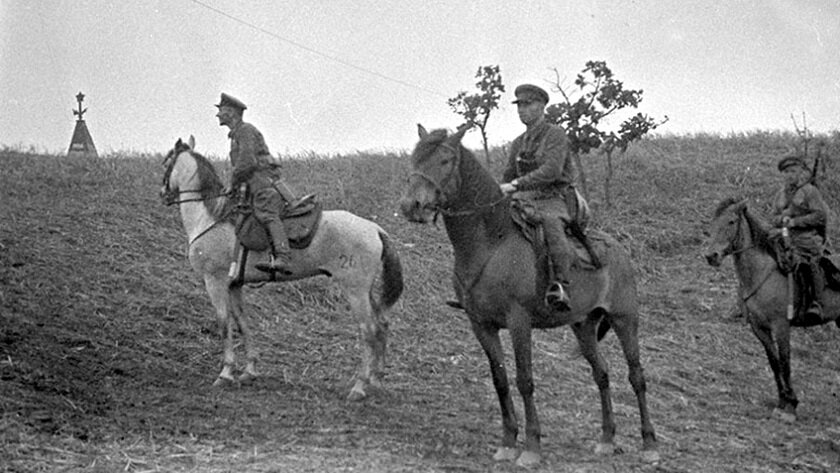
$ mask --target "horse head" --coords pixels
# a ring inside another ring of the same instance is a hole
[[[426,223],[436,214],[448,208],[460,189],[461,184],[460,167],[462,146],[461,141],[469,126],[462,125],[455,134],[449,135],[447,131],[441,129],[428,132],[422,125],[418,124],[419,140],[411,156],[412,171],[407,187],[400,200],[400,207],[403,214],[409,221]]]
[[[725,257],[744,249],[742,229],[747,210],[747,200],[745,199],[739,201],[733,198],[727,198],[720,202],[715,211],[713,219],[710,225],[710,235],[706,245],[704,256],[708,264],[716,267],[720,265]]]
[[[162,202],[166,205],[172,205],[178,202],[180,194],[184,192],[179,189],[182,180],[180,173],[176,171],[176,165],[179,161],[180,155],[185,152],[191,152],[195,145],[195,139],[191,135],[189,139],[186,143],[180,137],[173,148],[166,155],[162,163],[165,171],[164,172],[160,194]]]

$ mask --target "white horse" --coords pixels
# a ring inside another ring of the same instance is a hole
[[[161,197],[166,205],[178,204],[189,244],[188,255],[192,268],[203,277],[207,291],[215,308],[224,338],[223,367],[214,385],[235,381],[233,373],[235,359],[233,338],[236,327],[240,330],[248,362],[238,382],[250,381],[258,375],[256,365],[258,356],[251,338],[251,332],[243,315],[242,284],[249,283],[296,280],[321,275],[329,277],[340,287],[360,327],[362,359],[348,398],[356,401],[367,397],[367,387],[380,385],[389,328],[384,314],[399,298],[403,290],[403,280],[400,259],[386,232],[377,224],[343,210],[325,210],[313,239],[306,248],[292,250],[291,275],[275,277],[254,268],[255,263],[268,260],[267,252],[248,252],[245,265],[233,275],[232,264],[238,259],[237,242],[233,221],[233,203],[223,193],[223,186],[212,164],[205,157],[193,151],[195,138],[191,137],[188,144],[179,139],[163,161],[165,169]]]

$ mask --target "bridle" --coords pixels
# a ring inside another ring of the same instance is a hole
[[[444,196],[435,205],[430,207],[434,212],[434,220],[437,220],[437,215],[452,216],[466,216],[474,214],[495,206],[509,199],[505,194],[501,198],[489,203],[481,204],[476,203],[473,207],[457,210],[452,210],[450,201],[452,198],[446,189],[460,189],[461,185],[461,177],[458,171],[460,167],[461,159],[460,147],[457,148],[447,143],[443,143],[438,147],[442,147],[452,152],[453,160],[452,170],[447,174],[438,182],[432,177],[421,171],[416,170],[411,173],[410,177],[417,177],[431,185],[435,191],[437,195]]]
[[[722,253],[722,257],[730,255],[735,256],[755,247],[754,243],[750,245],[739,248],[735,248],[735,242],[743,240],[742,227],[742,222],[747,218],[742,214],[743,210],[739,211],[739,215],[736,232],[732,239],[730,241],[728,246],[724,249]]]
[[[748,250],[756,247],[755,243],[745,246],[739,248],[735,248],[735,242],[743,240],[742,228],[743,222],[747,217],[743,213],[743,208],[739,213],[737,228],[733,237],[730,241],[728,246],[722,251],[722,257],[730,255],[734,257]],[[744,295],[740,296],[743,303],[745,303],[755,295],[775,271],[773,270],[769,270],[759,283],[754,286],[751,290]]]
[[[175,163],[182,152],[191,150],[176,143],[176,147],[164,158],[163,164],[167,166],[163,179],[162,201],[168,206],[181,203],[205,201],[208,198],[202,196],[203,188],[186,190],[172,189],[170,182],[171,174],[174,168]],[[218,225],[223,220],[215,220],[214,222],[191,239],[188,244],[188,248],[192,246],[196,241]],[[198,197],[181,199],[180,196],[189,193],[198,194]],[[212,197],[218,197],[227,196],[225,192]],[[199,170],[195,170],[193,176],[197,174]]]
[[[207,199],[201,196],[204,188],[184,190],[176,189],[172,189],[170,182],[171,175],[178,157],[182,152],[191,150],[187,147],[176,146],[164,159],[162,164],[166,166],[162,184],[163,185],[162,198],[165,205],[169,206],[177,204],[202,201]],[[186,198],[179,198],[184,194],[198,194],[198,197]],[[220,197],[228,194],[222,193],[214,197]]]

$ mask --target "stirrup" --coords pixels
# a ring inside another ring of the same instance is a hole
[[[812,303],[805,311],[805,315],[815,317],[822,318],[823,312],[821,305],[816,303]]]
[[[450,307],[461,310],[465,310],[465,308],[461,303],[460,301],[454,300],[447,300],[446,299],[445,304]]]
[[[554,310],[566,311],[570,310],[570,301],[567,293],[562,284],[557,281],[551,281],[545,295],[545,303]]]
[[[271,255],[269,263],[256,263],[255,268],[261,271],[269,273],[274,273],[278,272],[287,275],[291,275],[292,271],[288,267],[289,265],[288,258],[284,258],[285,262],[279,259],[274,255]]]

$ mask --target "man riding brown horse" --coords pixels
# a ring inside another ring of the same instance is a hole
[[[266,229],[271,237],[272,244],[271,261],[267,263],[260,263],[255,266],[262,271],[287,273],[290,260],[290,247],[281,216],[287,205],[294,200],[294,196],[282,180],[279,173],[279,165],[270,154],[262,133],[253,125],[243,121],[242,116],[246,106],[242,101],[222,92],[217,115],[220,126],[227,126],[230,130],[228,135],[231,141],[230,157],[233,168],[229,191],[238,192],[243,184],[247,184],[246,194],[250,196],[250,204],[257,219]]]
[[[507,165],[502,178],[501,190],[517,199],[523,199],[532,203],[540,214],[555,278],[546,289],[545,300],[550,307],[560,310],[569,310],[569,297],[566,289],[569,284],[568,275],[573,261],[574,249],[566,236],[565,227],[572,222],[568,204],[576,206],[582,202],[582,197],[575,191],[574,185],[579,173],[569,156],[568,140],[564,131],[560,128],[547,122],[545,118],[545,108],[549,100],[549,95],[543,88],[529,84],[522,84],[515,89],[516,103],[520,120],[526,125],[526,131],[515,139],[511,144]],[[586,240],[585,235],[580,231],[579,239]],[[576,199],[581,202],[571,202]]]
[[[825,283],[823,272],[820,266],[820,261],[824,254],[828,210],[820,192],[811,182],[812,175],[802,155],[792,154],[781,159],[778,164],[778,170],[784,175],[784,184],[775,197],[773,209],[773,223],[782,237],[782,247],[790,256],[790,268],[785,268],[800,276],[806,309],[804,315],[807,319],[822,320],[821,298]]]

